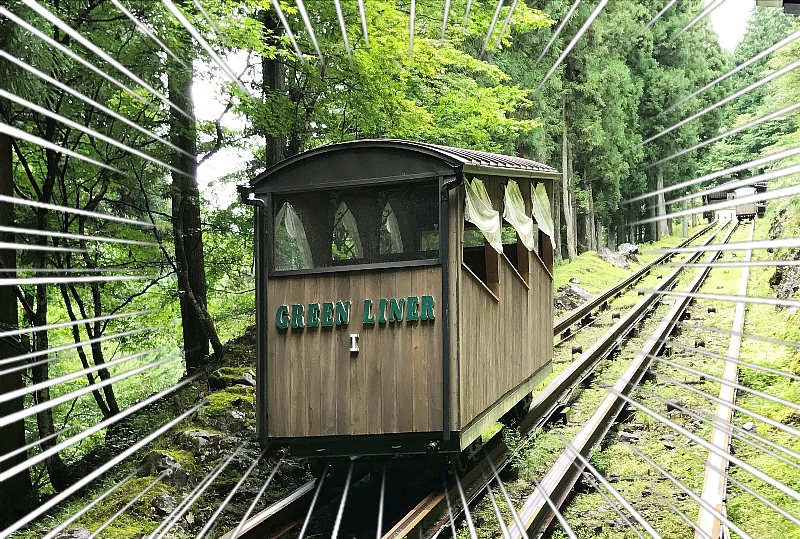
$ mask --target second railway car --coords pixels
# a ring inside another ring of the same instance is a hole
[[[552,348],[553,253],[551,208],[552,182],[560,175],[550,166],[520,158],[415,142],[391,140],[364,140],[319,147],[281,162],[254,179],[243,191],[244,202],[256,206],[258,383],[257,422],[261,445],[286,450],[290,455],[318,457],[441,454],[465,454],[492,423],[527,405],[532,389],[551,372]]]
[[[733,180],[714,187],[708,188],[702,192],[702,204],[704,207],[712,204],[728,200],[732,200],[746,196],[764,193],[767,191],[767,183],[762,181],[743,187],[736,186],[739,180]],[[766,211],[767,201],[759,201],[741,205],[731,206],[738,219],[743,220],[758,217],[763,217]],[[715,218],[715,213],[712,209],[703,212],[703,217],[707,219],[709,223]]]

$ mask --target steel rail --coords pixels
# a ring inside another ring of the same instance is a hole
[[[652,360],[647,356],[656,354],[689,305],[691,298],[686,297],[676,302],[634,359],[615,385],[615,392],[609,394],[577,434],[571,443],[585,458],[591,455],[592,449],[606,434],[624,405],[624,401],[616,394],[627,394],[641,381]],[[580,476],[582,466],[576,466],[576,457],[572,451],[565,450],[540,482],[541,486],[525,501],[520,512],[528,532],[533,534],[546,530],[554,517],[554,513],[544,499],[548,497],[561,506]],[[598,353],[615,341],[614,333],[622,331],[621,324],[626,323],[633,313],[630,313],[613,328],[581,358],[586,363],[595,362]],[[700,270],[687,288],[691,291],[698,290],[710,271],[710,267]],[[521,538],[524,531],[515,524],[510,527],[512,539]],[[680,267],[666,280],[675,284],[680,273]],[[660,293],[649,295],[640,304],[646,301],[655,302]],[[726,242],[738,227],[738,223],[725,235]],[[707,260],[712,261],[720,255],[719,251],[710,254]],[[721,229],[705,242],[710,244]],[[667,281],[660,288],[666,288]],[[580,359],[573,364],[581,363]]]
[[[643,278],[656,266],[666,261],[673,253],[664,253],[610,288],[602,292],[597,296],[561,317],[554,325],[554,336],[559,335],[592,312],[600,307],[620,292],[633,285]],[[712,229],[716,224],[712,223],[699,231],[678,245],[678,248],[684,248],[700,236]]]
[[[317,492],[318,481],[311,480],[278,501],[251,517],[246,517],[237,528],[223,535],[220,539],[273,539],[281,537],[302,524],[310,510],[318,503],[322,505],[329,503],[339,497],[330,491]],[[355,483],[365,476],[366,472],[362,470],[356,470],[350,483]]]
[[[585,372],[615,350],[619,342],[660,302],[660,294],[654,294],[646,297],[635,306],[585,353],[575,361],[534,398],[528,412],[518,427],[523,436],[547,423],[560,406],[560,399],[578,382]],[[397,539],[407,536],[412,537],[431,528],[437,528],[432,537],[440,535],[448,526],[446,504],[448,496],[460,496],[455,486],[449,492],[434,491],[421,501],[384,535],[382,539]],[[488,485],[495,472],[488,473],[487,468],[497,468],[499,472],[509,463],[507,446],[501,441],[494,438],[488,445],[486,457],[469,470],[460,479],[466,484],[465,493],[468,504],[477,498]],[[683,270],[679,268],[666,277],[658,289],[667,289],[674,285]],[[715,224],[706,227],[686,241],[691,241],[712,228]],[[712,243],[723,227],[707,239],[705,243]],[[695,253],[692,258],[698,258],[703,253]],[[626,285],[619,286],[619,291]]]
[[[730,462],[719,453],[729,452],[731,441],[731,431],[715,426],[711,435],[711,443],[721,451],[717,453],[709,451],[701,496],[720,513],[725,514],[725,505],[727,486],[727,474],[723,473]],[[726,360],[723,378],[727,383],[721,384],[719,398],[729,404],[717,404],[716,419],[723,425],[731,422],[733,417],[733,409],[730,405],[736,403],[736,384],[738,384],[738,362]],[[740,352],[745,320],[746,302],[736,303],[734,318],[727,356],[738,359]],[[718,537],[725,524],[713,514],[701,506],[698,516],[697,523],[702,532],[713,537]],[[749,277],[749,268],[745,267],[742,271],[738,293],[742,297],[746,297]],[[751,227],[749,242],[753,243],[755,220]],[[748,249],[743,260],[749,262],[753,251]]]

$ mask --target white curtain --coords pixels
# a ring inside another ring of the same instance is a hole
[[[358,229],[357,223],[351,211],[345,202],[341,202],[337,210],[335,218],[336,221],[341,223],[350,237],[354,244],[355,250],[355,258],[359,259],[364,258],[364,254],[361,240]]]
[[[491,246],[498,252],[502,252],[501,224],[501,220],[499,212],[493,209],[491,200],[482,181],[474,178],[471,182],[464,180],[466,195],[465,219],[474,224],[482,233]]]
[[[385,228],[389,235],[390,242],[388,253],[402,253],[404,249],[398,221],[396,216],[390,203],[387,202],[384,208],[383,213],[385,217]],[[387,253],[381,252],[382,255]]]
[[[304,227],[301,220],[289,203],[285,202],[279,211],[276,218],[276,227],[283,225],[286,229],[288,235],[294,242],[299,251],[302,267],[297,269],[313,268],[313,264],[310,247],[305,232]]]
[[[555,249],[554,230],[554,226],[550,204],[544,184],[540,183],[531,189],[532,195],[532,202],[533,216],[538,224],[540,230],[549,236],[553,248]]]
[[[509,180],[506,186],[504,200],[504,212],[503,217],[507,221],[514,227],[521,241],[529,251],[534,251],[536,247],[533,219],[526,215],[524,201],[519,186],[515,181]]]

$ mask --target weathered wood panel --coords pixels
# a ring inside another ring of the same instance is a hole
[[[437,266],[272,278],[268,284],[268,404],[270,437],[316,436],[430,431],[441,429],[442,372],[441,317],[443,302],[441,295],[441,268]],[[338,326],[280,330],[276,327],[275,317],[278,306],[341,301],[351,300],[349,324]],[[434,296],[436,319],[432,322],[410,321],[378,323],[379,298],[404,298],[423,295]],[[363,299],[373,299],[374,325],[363,324]],[[350,354],[350,333],[359,333],[359,354]]]
[[[499,282],[491,291],[465,266],[461,266],[460,271],[458,316],[459,320],[460,425],[462,429],[488,408],[552,360],[552,278],[539,257],[525,249],[517,251],[522,261],[520,268],[531,273],[520,275],[502,254],[498,266]],[[502,212],[502,182],[497,179],[486,179],[486,187],[495,208]],[[530,182],[519,181],[527,210],[530,206]]]
[[[506,259],[502,257],[500,292],[497,298],[491,295],[483,284],[466,268],[462,269],[460,321],[462,329],[461,334],[461,426],[465,426],[479,414],[538,370],[552,359],[552,322],[552,280],[537,256],[531,262],[530,290]]]

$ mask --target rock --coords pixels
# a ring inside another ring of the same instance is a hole
[[[778,299],[790,299],[800,287],[800,266],[787,266],[783,265],[775,268],[774,274],[770,278],[769,283],[775,294]],[[787,254],[778,258],[781,260],[800,260],[800,249],[793,249]],[[776,310],[781,310],[783,307],[777,305]]]
[[[754,423],[752,422],[746,422],[741,428],[747,432],[753,433],[756,432],[756,427]]]
[[[172,497],[168,495],[162,495],[154,497],[150,505],[155,509],[156,513],[162,516],[170,515],[177,508],[177,504],[176,500]]]
[[[251,371],[245,371],[241,376],[233,379],[233,385],[242,385],[246,386],[255,387],[256,383],[255,374]]]
[[[583,288],[575,284],[568,284],[559,287],[554,296],[554,306],[557,312],[570,311],[576,308],[583,303],[591,299],[592,295]]]
[[[634,244],[628,243],[623,243],[617,247],[617,252],[628,260],[630,260],[636,263],[640,263],[639,262],[637,255],[640,254],[639,250],[639,246]]]
[[[201,461],[214,460],[220,456],[223,437],[221,433],[197,430],[189,430],[181,433],[181,442],[196,458],[199,457]]]
[[[165,453],[158,451],[153,451],[142,460],[139,465],[139,470],[137,474],[140,477],[158,475],[166,471],[165,480],[170,484],[181,487],[186,486],[188,479],[188,475],[178,461],[173,457]]]
[[[87,529],[81,528],[75,528],[71,529],[68,529],[64,531],[57,535],[55,539],[87,539],[91,536],[91,532]]]
[[[782,208],[778,213],[772,221],[768,235],[768,240],[774,240],[780,237],[782,234],[786,219],[786,208]]]
[[[573,278],[570,278],[569,282],[573,284],[581,284],[581,280],[575,277],[571,277]]]
[[[677,446],[673,443],[668,441],[663,441],[662,443],[666,449],[671,451],[675,449],[676,447]]]
[[[622,431],[623,432],[619,432],[619,439],[626,442],[635,443],[639,441],[639,436],[635,434]]]
[[[218,370],[210,375],[207,379],[209,389],[214,390],[220,390],[224,389],[228,386],[230,379],[221,375]]]
[[[602,248],[597,252],[597,256],[606,261],[617,267],[628,269],[630,268],[627,258],[619,253],[614,252],[607,248]]]

